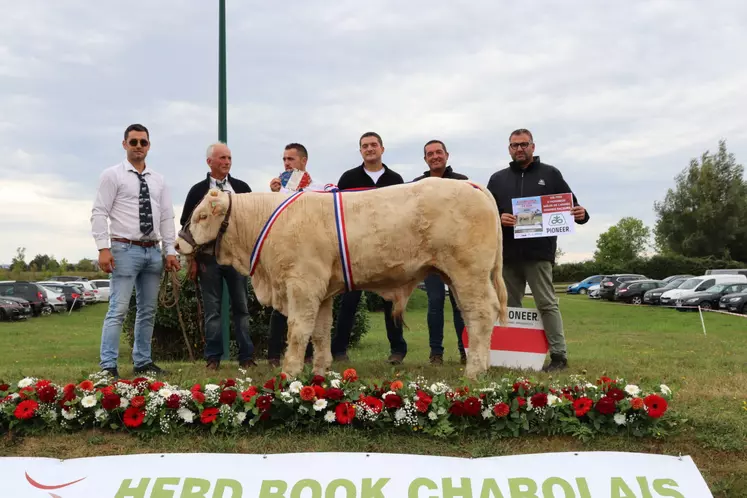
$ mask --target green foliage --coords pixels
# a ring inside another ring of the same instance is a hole
[[[80,260],[76,266],[76,270],[89,272],[95,270],[94,264],[92,260],[87,258],[85,258]]]
[[[12,271],[17,272],[26,271],[27,265],[25,262],[25,248],[19,247],[18,246],[16,256],[12,257],[11,268]]]
[[[176,304],[173,299],[159,303],[156,315],[152,345],[152,356],[161,360],[189,360],[189,355],[180,323]],[[204,338],[204,310],[201,297],[194,282],[186,279],[178,290],[179,302],[179,309],[194,356],[197,361],[202,360],[205,343]],[[255,359],[266,358],[269,335],[269,327],[272,308],[262,306],[257,300],[249,280],[247,291],[249,315],[249,332],[255,348]],[[361,299],[356,314],[353,329],[351,333],[350,346],[354,348],[369,329],[366,300],[365,294]],[[134,291],[130,303],[130,308],[123,324],[123,330],[131,346],[134,342],[134,325],[136,314],[136,304]],[[231,336],[230,343],[231,357],[235,359],[238,348],[234,338],[234,326],[232,320],[229,325]],[[164,291],[166,296],[173,296],[173,285],[171,279],[167,279],[160,284],[166,287]],[[336,321],[342,295],[337,295],[333,305],[333,325]]]
[[[727,153],[725,142],[720,140],[717,154],[710,154],[707,150],[700,158],[691,160],[690,165],[676,177],[676,188],[668,190],[663,202],[656,202],[654,207],[658,217],[655,229],[656,241],[660,249],[692,257],[722,257],[726,259],[747,260],[747,184],[743,178],[744,168],[737,163],[733,154]]]
[[[553,271],[553,279],[557,282],[576,282],[592,275],[622,273],[640,273],[650,278],[659,279],[672,275],[681,274],[703,275],[706,270],[715,268],[734,269],[747,268],[747,263],[731,260],[726,260],[714,258],[690,258],[675,254],[667,254],[665,255],[655,255],[649,258],[639,258],[626,262],[609,263],[592,260],[583,262],[557,265]]]
[[[624,263],[638,258],[647,247],[651,233],[649,228],[645,226],[641,220],[633,217],[624,217],[616,224],[600,235],[597,241],[597,250],[594,255],[594,259],[600,263],[617,264]]]

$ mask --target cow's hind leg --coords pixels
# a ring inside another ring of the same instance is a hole
[[[333,298],[329,298],[322,302],[317,315],[315,328],[312,334],[312,339],[314,351],[313,369],[313,373],[317,375],[323,375],[330,367],[332,362],[331,349],[331,333],[333,313]]]
[[[474,380],[478,375],[487,371],[489,366],[490,344],[493,328],[498,316],[498,298],[489,276],[478,279],[473,279],[463,276],[452,275],[452,284],[455,290],[455,294],[468,332],[469,346],[465,376]],[[474,282],[482,282],[475,286]]]
[[[311,296],[307,289],[301,290],[288,286],[288,320],[287,347],[283,364],[283,372],[294,377],[301,373],[306,348],[315,326],[319,310],[319,301],[315,296]]]

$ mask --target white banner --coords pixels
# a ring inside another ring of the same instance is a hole
[[[690,456],[677,457],[637,453],[602,452],[568,452],[494,457],[474,459],[396,454],[332,453],[309,453],[258,455],[236,454],[153,454],[84,458],[64,461],[48,458],[0,458],[1,496],[11,498],[230,498],[436,498],[603,498],[643,497],[708,498],[713,496]]]

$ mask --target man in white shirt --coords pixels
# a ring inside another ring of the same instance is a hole
[[[114,377],[119,378],[117,363],[122,324],[128,310],[133,289],[135,287],[137,308],[134,330],[135,339],[132,354],[135,373],[166,373],[151,360],[151,343],[160,282],[162,270],[173,271],[180,268],[174,245],[175,238],[174,215],[170,193],[163,176],[146,165],[145,159],[150,148],[149,132],[143,125],[133,124],[126,128],[122,145],[126,152],[126,160],[104,170],[100,177],[91,217],[92,233],[98,249],[100,268],[111,275],[109,309],[103,323],[100,353],[100,367]],[[163,252],[166,256],[165,266],[163,260]]]
[[[204,355],[207,370],[218,370],[224,352],[223,347],[221,321],[221,306],[224,278],[229,292],[236,340],[239,348],[238,358],[240,367],[248,368],[257,364],[253,361],[254,347],[249,334],[248,289],[248,279],[230,265],[219,265],[210,246],[196,255],[192,260],[189,273],[191,278],[199,277],[199,283],[205,310],[205,344]],[[222,141],[209,146],[206,152],[206,161],[210,170],[206,178],[192,187],[186,198],[180,221],[182,228],[187,224],[194,209],[202,200],[211,187],[237,194],[250,193],[251,189],[245,182],[229,174],[232,164],[231,150]]]

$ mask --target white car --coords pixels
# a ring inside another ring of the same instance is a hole
[[[600,284],[596,284],[591,286],[588,289],[588,298],[593,299],[600,299],[600,293],[599,295],[600,288]]]
[[[65,294],[56,291],[53,289],[42,284],[38,284],[42,286],[47,294],[47,298],[48,304],[52,307],[52,311],[57,312],[65,312],[67,307]]]
[[[677,288],[664,292],[659,299],[662,306],[672,306],[676,303],[677,299],[686,294],[704,291],[714,285],[725,283],[734,283],[747,282],[747,276],[743,275],[727,274],[714,274],[695,277],[688,279]]]
[[[96,293],[97,301],[102,302],[108,302],[110,297],[110,281],[105,279],[96,279],[90,281],[95,287],[98,293]]]

